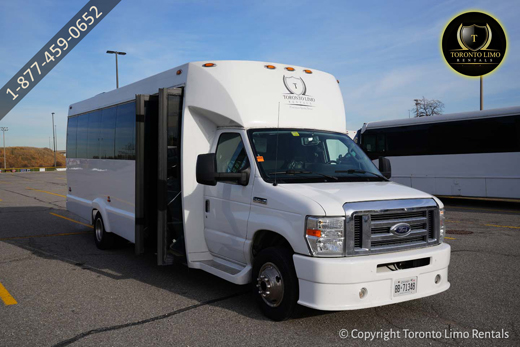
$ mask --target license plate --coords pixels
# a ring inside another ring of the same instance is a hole
[[[417,277],[413,277],[409,278],[399,279],[394,281],[393,294],[394,297],[403,295],[412,294],[416,293],[417,289]]]

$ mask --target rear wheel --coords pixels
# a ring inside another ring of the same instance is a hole
[[[273,248],[275,247],[262,250],[255,259],[253,269],[253,282],[255,285],[254,290],[257,303],[265,316],[276,321],[281,321],[289,318],[296,306],[299,295],[298,279],[295,270],[291,251],[284,248]]]
[[[95,242],[98,249],[104,250],[109,249],[113,247],[115,243],[115,235],[111,233],[106,232],[102,218],[100,213],[97,213],[94,223],[94,228],[95,234],[94,232]]]

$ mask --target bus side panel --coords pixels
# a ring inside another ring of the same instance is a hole
[[[135,160],[72,159],[68,159],[68,168],[67,173],[70,190],[67,199],[67,209],[91,223],[92,210],[94,209],[93,202],[97,199],[99,203],[95,205],[97,209],[104,210],[102,214],[105,218],[106,229],[134,243],[135,236],[134,228],[135,198]]]
[[[516,152],[509,153],[486,153],[464,154],[436,155],[389,157],[392,167],[392,181],[418,189],[434,195],[500,198],[520,198],[520,174],[517,166],[520,161],[520,153]],[[373,161],[377,166],[377,160]]]

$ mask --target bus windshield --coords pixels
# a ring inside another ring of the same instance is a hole
[[[248,131],[254,152],[261,174],[265,181],[272,183],[275,179],[279,183],[297,183],[361,181],[381,181],[386,180],[371,161],[359,147],[345,134],[317,130],[299,129],[257,129]]]

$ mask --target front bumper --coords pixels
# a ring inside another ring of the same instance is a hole
[[[433,247],[383,254],[364,256],[337,258],[322,258],[299,255],[295,254],[293,257],[296,271],[299,281],[300,294],[298,304],[316,309],[333,311],[360,309],[402,302],[433,295],[447,290],[450,286],[448,279],[448,270],[451,247],[447,244],[441,244]],[[418,259],[430,258],[430,264],[425,266],[395,271],[377,272],[378,265]],[[412,277],[417,276],[417,293],[393,297],[393,285],[395,280]],[[359,295],[361,288],[366,288],[369,294],[361,299]],[[441,275],[440,283],[435,283],[435,275]]]

